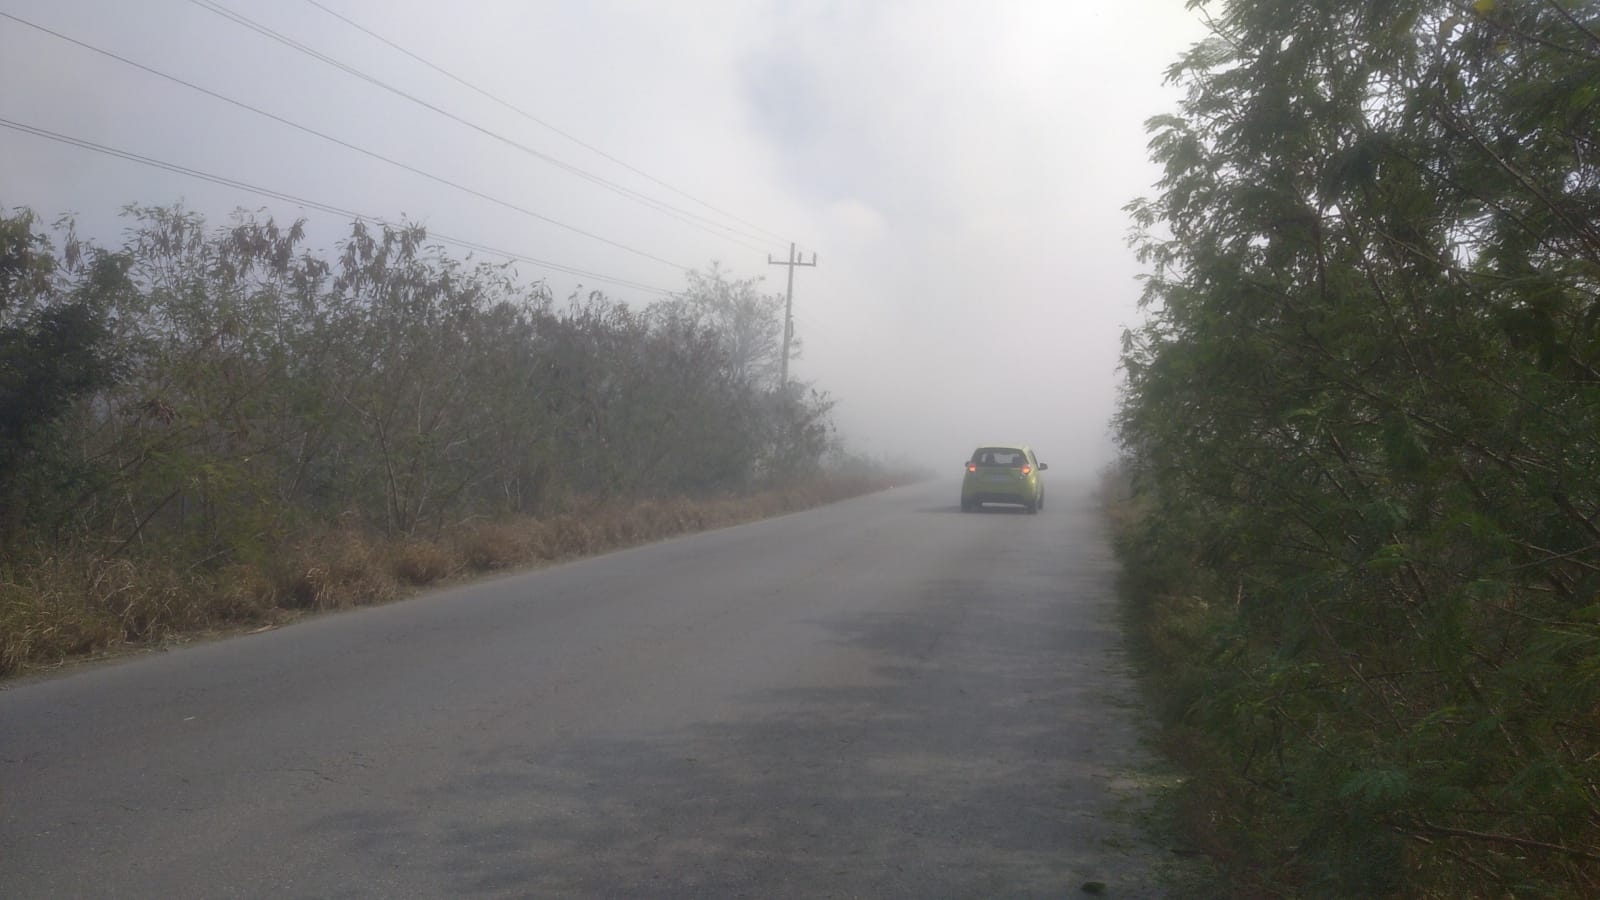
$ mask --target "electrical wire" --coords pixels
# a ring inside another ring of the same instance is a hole
[[[250,18],[210,0],[188,0],[191,4],[226,19],[460,124],[532,157],[701,230],[714,234],[723,239],[756,250],[763,249],[740,240],[738,235],[759,238],[656,199],[587,171],[478,124],[312,48]]]
[[[92,45],[9,13],[0,10],[0,17],[47,34],[58,39],[130,66],[321,139],[519,213],[642,257],[683,271],[690,268],[591,232],[389,157],[227,96],[107,50]]]
[[[0,117],[0,127],[9,129],[188,177],[356,220],[364,220],[390,227],[400,227],[385,219],[211,173]],[[428,229],[428,237],[433,240],[540,266],[550,270],[593,279],[654,294],[669,295],[671,291],[639,282],[610,276],[451,236]]]
[[[716,206],[666,182],[618,158],[483,88],[461,77],[316,0],[305,0],[312,6],[432,70],[536,124],[618,166],[728,219],[746,226],[766,237],[781,242],[788,242],[787,238]]]

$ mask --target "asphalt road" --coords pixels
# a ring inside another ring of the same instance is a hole
[[[1104,881],[1106,897],[1160,896],[1149,867],[1161,854],[1140,843],[1127,814],[1138,714],[1113,615],[1113,562],[1090,501],[1054,484],[1045,512],[959,513],[956,483],[913,486],[794,515],[438,592],[407,601],[0,689],[0,897],[394,897],[423,896],[918,897],[1078,896],[1084,881]]]

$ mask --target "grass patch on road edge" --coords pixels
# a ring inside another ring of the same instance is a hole
[[[1151,840],[1172,853],[1172,864],[1163,868],[1162,875],[1175,897],[1283,897],[1267,884],[1241,884],[1233,877],[1254,841],[1243,841],[1244,823],[1251,819],[1240,806],[1245,795],[1231,788],[1228,768],[1208,750],[1208,740],[1185,723],[1185,712],[1201,682],[1200,657],[1206,644],[1207,615],[1203,601],[1180,590],[1185,574],[1169,560],[1154,557],[1133,540],[1146,512],[1124,473],[1115,466],[1103,470],[1096,497],[1120,561],[1118,579],[1119,615],[1141,691],[1154,718],[1153,749],[1159,757],[1144,779],[1150,801],[1137,818]]]
[[[893,487],[886,477],[835,476],[742,496],[702,499],[680,498],[597,502],[551,517],[468,521],[430,536],[388,537],[353,526],[319,528],[287,539],[263,560],[208,566],[168,549],[121,556],[85,551],[44,554],[0,566],[0,679],[130,650],[151,649],[204,636],[283,624],[310,613],[385,603],[449,581],[589,556],[660,540],[785,514]]]

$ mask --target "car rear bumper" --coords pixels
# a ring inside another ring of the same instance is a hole
[[[1034,501],[1034,495],[1028,491],[1009,492],[989,490],[978,492],[963,492],[962,498],[964,503],[1000,503],[1024,505]]]

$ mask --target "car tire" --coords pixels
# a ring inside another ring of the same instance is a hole
[[[1044,495],[1045,494],[1041,493],[1037,501],[1037,509],[1042,511],[1045,507],[1045,500]]]
[[[1024,506],[1028,514],[1037,514],[1041,505],[1038,501],[1028,501]]]

